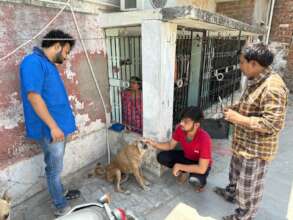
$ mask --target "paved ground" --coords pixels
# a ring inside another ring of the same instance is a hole
[[[118,194],[113,192],[113,187],[102,180],[97,178],[88,179],[87,174],[91,167],[88,167],[75,174],[71,177],[68,185],[71,187],[79,187],[82,192],[82,198],[72,203],[74,205],[86,202],[94,202],[102,192],[111,192],[113,199],[112,206],[126,208],[132,210],[140,219],[159,220],[164,219],[179,202],[183,202],[196,209],[202,218],[219,219],[223,216],[231,213],[235,207],[230,204],[225,202],[211,191],[214,186],[226,186],[228,178],[228,168],[230,156],[229,145],[229,140],[223,141],[214,141],[214,166],[209,178],[209,181],[205,192],[199,194],[188,184],[182,186],[176,183],[170,172],[168,172],[161,178],[157,178],[148,174],[147,175],[152,184],[151,190],[147,192],[142,191],[137,185],[133,178],[124,186],[131,191],[131,195]],[[266,180],[264,197],[256,220],[293,220],[293,114],[293,97],[291,96],[289,111],[288,110],[286,127],[283,131],[280,140],[280,148],[277,158],[271,164]],[[13,209],[12,220],[46,220],[53,219],[50,200],[46,191],[42,192]]]

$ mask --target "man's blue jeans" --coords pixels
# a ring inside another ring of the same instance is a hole
[[[48,188],[50,195],[54,205],[58,209],[66,207],[68,203],[64,195],[64,189],[61,180],[61,173],[63,169],[63,160],[65,149],[65,147],[66,141],[54,143],[51,143],[49,139],[45,138],[41,141],[41,146],[43,150],[44,154],[44,161],[46,165],[45,171],[46,173]]]

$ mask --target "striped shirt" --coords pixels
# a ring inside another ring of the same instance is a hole
[[[270,68],[266,68],[264,72],[254,79],[248,81],[247,87],[240,99],[239,103],[233,106],[233,109],[243,115],[249,117],[250,120],[249,127],[245,127],[240,125],[235,125],[232,144],[232,149],[233,153],[239,156],[242,156],[247,159],[258,158],[264,160],[272,160],[276,155],[280,130],[284,127],[284,123],[286,111],[288,95],[288,90],[282,79],[278,74],[273,72]]]

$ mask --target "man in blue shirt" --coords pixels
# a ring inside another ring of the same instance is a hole
[[[51,30],[44,38],[42,42],[42,49],[35,47],[32,54],[26,56],[21,63],[20,68],[21,93],[23,104],[26,131],[27,137],[38,141],[41,145],[44,154],[45,168],[49,192],[56,208],[55,215],[60,216],[65,214],[71,209],[66,200],[79,197],[80,193],[78,190],[65,191],[61,182],[61,173],[63,169],[63,158],[65,149],[66,137],[76,130],[75,119],[70,105],[65,87],[58,70],[55,64],[62,64],[66,59],[69,53],[75,44],[75,40],[69,35],[60,30]]]

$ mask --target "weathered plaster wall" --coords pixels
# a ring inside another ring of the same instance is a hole
[[[39,45],[41,39],[37,39],[14,55],[0,63],[0,178],[0,192],[8,189],[14,199],[14,203],[18,203],[44,187],[42,154],[36,144],[25,139],[22,108],[19,91],[19,84],[18,67],[24,55],[31,52],[33,46]],[[61,74],[68,92],[72,107],[75,112],[78,130],[69,141],[66,151],[64,175],[73,172],[105,154],[104,115],[101,100],[95,88],[83,50],[78,40],[73,50],[68,61],[60,68]],[[0,2],[0,57],[5,55],[19,45],[33,36],[57,14],[57,9],[4,2]],[[82,14],[76,14],[79,25],[97,77],[101,85],[102,92],[108,106],[108,93],[107,64],[105,51],[104,32],[98,28],[99,24],[98,15]],[[71,34],[77,39],[77,33],[70,13],[65,11],[50,28],[59,28]]]
[[[276,63],[283,63],[284,65],[283,76],[285,80],[290,91],[293,92],[293,0],[278,0],[275,4],[272,21],[272,26],[270,36],[270,40],[273,44],[271,46],[275,48],[276,51],[280,54],[277,58],[278,62]]]

